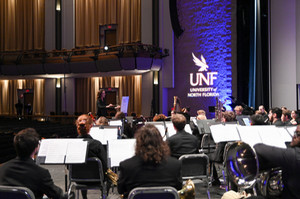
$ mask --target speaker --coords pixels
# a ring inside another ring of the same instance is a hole
[[[181,27],[179,22],[177,8],[177,0],[169,0],[170,17],[171,19],[172,28],[176,37],[179,38],[184,31]]]

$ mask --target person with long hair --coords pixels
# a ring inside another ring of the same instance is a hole
[[[106,93],[104,89],[100,89],[97,94],[97,115],[98,117],[102,116],[106,117],[108,115],[107,110],[107,108],[113,107],[113,105],[111,104],[107,105],[106,102],[106,97],[105,99]]]
[[[107,170],[107,153],[103,146],[101,142],[92,138],[89,133],[93,125],[93,121],[91,117],[87,114],[82,114],[77,118],[76,123],[75,122],[78,135],[77,138],[81,138],[88,142],[88,152],[87,156],[90,157],[96,157],[100,159],[102,164],[104,174]],[[81,193],[82,193],[82,197],[83,199],[87,199],[87,190],[82,190]]]
[[[127,159],[120,163],[120,172],[118,182],[118,192],[126,197],[132,189],[136,187],[167,186],[171,186],[177,189],[181,189],[182,187],[181,165],[180,161],[170,156],[170,150],[166,142],[164,142],[160,133],[158,129],[154,125],[148,124],[138,130],[136,134],[136,140],[135,155],[131,158]]]

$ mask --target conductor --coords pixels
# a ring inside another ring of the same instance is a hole
[[[105,99],[106,94],[104,89],[100,89],[97,94],[97,115],[98,117],[103,116],[105,117],[108,116],[107,112],[107,108],[110,108],[114,106],[111,104],[107,105],[106,102],[106,97]]]

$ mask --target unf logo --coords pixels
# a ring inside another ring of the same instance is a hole
[[[201,56],[201,60],[198,58],[192,53],[193,59],[194,62],[196,66],[200,67],[198,71],[200,72],[196,73],[195,80],[194,82],[194,74],[192,73],[190,73],[190,85],[193,86],[202,86],[204,82],[207,86],[211,86],[214,84],[214,80],[216,80],[217,79],[216,74],[217,76],[218,72],[206,72],[206,77],[203,73],[203,71],[207,71],[207,70],[209,67],[206,62],[206,61],[202,54]]]

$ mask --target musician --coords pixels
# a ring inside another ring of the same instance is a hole
[[[17,186],[26,187],[31,190],[34,194],[36,199],[42,199],[44,194],[50,198],[59,199],[63,198],[67,198],[67,195],[63,193],[62,189],[55,185],[48,170],[37,165],[35,163],[33,159],[34,155],[38,152],[39,148],[39,136],[34,128],[27,128],[20,131],[14,138],[14,146],[18,157],[7,162],[0,167],[0,185],[13,186]]]
[[[97,94],[97,115],[98,117],[102,116],[106,117],[108,115],[107,112],[107,108],[110,108],[114,106],[111,104],[107,105],[106,102],[106,97],[105,99],[106,94],[104,89],[100,89]]]
[[[291,112],[292,111],[283,109],[282,112],[281,120],[284,124],[286,126],[290,126],[293,124],[290,123],[291,119]]]
[[[163,114],[158,114],[154,116],[153,119],[154,123],[156,121],[164,121],[168,118]]]
[[[119,119],[122,120],[123,124],[122,138],[133,138],[134,133],[133,130],[133,129],[129,123],[127,122],[126,117],[124,113],[120,111],[118,111],[115,116],[115,119]]]
[[[109,124],[108,123],[108,119],[106,117],[102,116],[100,117],[96,120],[95,124],[101,126],[108,126]]]
[[[91,129],[93,125],[93,121],[91,117],[90,117],[86,114],[82,114],[84,115],[80,115],[76,121],[76,126],[78,134],[78,138],[84,138],[84,140],[88,141],[88,157],[96,157],[100,159],[101,160],[104,173],[107,171],[107,157],[106,152],[101,142],[97,140],[95,140],[89,135],[90,129]],[[85,199],[87,198],[87,192],[86,190],[82,190],[82,198]]]
[[[297,123],[298,119],[298,116],[295,110],[294,109],[291,113],[291,118],[290,123],[293,125],[297,125],[298,121]]]
[[[166,142],[164,142],[157,128],[154,125],[148,124],[139,129],[136,134],[136,139],[135,156],[124,161],[120,163],[120,173],[118,181],[118,192],[126,197],[133,188],[138,187],[165,186],[171,186],[177,189],[182,189],[181,162],[170,156],[170,150]]]
[[[243,107],[239,105],[237,107],[236,105],[234,109],[236,116],[238,116],[243,114]]]
[[[256,151],[260,164],[260,169],[268,169],[272,168],[281,167],[282,169],[282,179],[284,185],[282,199],[293,199],[300,198],[300,182],[299,184],[300,175],[300,125],[298,125],[289,148],[285,149],[269,146],[262,144],[256,144],[254,147]]]
[[[269,110],[268,118],[269,116],[269,122],[272,124],[270,125],[280,126],[284,126],[284,123],[281,121],[282,111],[280,108],[276,107]]]
[[[188,133],[184,130],[186,123],[186,119],[184,115],[180,114],[177,114],[173,115],[171,120],[176,131],[176,134],[168,138],[167,141],[171,151],[171,156],[178,158],[182,155],[187,154],[191,154],[198,153],[199,146],[199,142],[196,136],[192,135]]]

